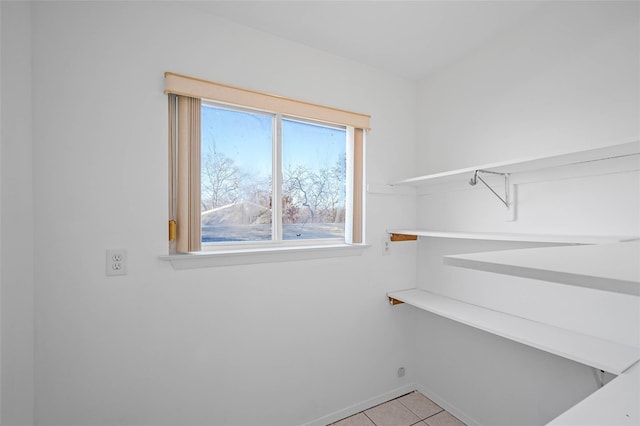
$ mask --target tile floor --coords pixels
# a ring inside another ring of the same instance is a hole
[[[465,424],[443,409],[418,391],[415,391],[408,394],[384,403],[332,424],[331,426],[410,426],[414,425],[421,426],[465,426]]]

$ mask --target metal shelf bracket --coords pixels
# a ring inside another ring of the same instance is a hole
[[[469,185],[475,186],[478,180],[480,180],[495,196],[499,198],[502,203],[508,208],[510,207],[509,184],[509,173],[501,173],[482,170],[479,169],[475,171],[473,178],[469,180]],[[504,190],[505,194],[504,198],[499,195],[480,175],[480,173],[492,174],[496,175],[500,175],[504,177],[504,182],[505,188]]]
[[[484,184],[505,206],[509,213],[508,221],[515,221],[515,210],[514,206],[515,190],[514,185],[510,185],[509,178],[509,173],[501,173],[478,169],[474,173],[473,177],[469,181],[469,185],[474,186],[477,184],[478,180]],[[489,174],[502,176],[504,179],[504,198],[486,182],[481,176],[481,174]]]

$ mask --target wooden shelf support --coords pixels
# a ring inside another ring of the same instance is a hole
[[[390,305],[395,306],[393,305],[403,304],[404,302],[389,296],[388,298],[389,300]]]
[[[390,241],[394,242],[407,241],[414,241],[418,239],[417,235],[402,234],[396,233],[391,233],[390,236]]]

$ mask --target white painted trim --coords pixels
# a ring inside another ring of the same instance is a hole
[[[416,390],[418,391],[455,417],[457,418],[468,426],[482,426],[473,419],[462,410],[455,406],[449,403],[435,392],[431,389],[419,383]]]
[[[590,395],[551,421],[548,425],[591,425],[610,424],[633,425],[637,424],[639,417],[637,402],[638,382],[638,375],[640,371],[640,365],[637,364],[599,390]],[[412,383],[358,403],[306,423],[300,426],[325,426],[411,392],[417,390],[445,410],[469,426],[482,426],[464,411],[451,404],[430,388],[424,385]]]
[[[355,176],[354,171],[355,155],[354,151],[355,129],[351,126],[346,126],[346,178],[345,183],[346,187],[345,208],[345,242],[349,244],[353,242],[354,208],[354,180]]]
[[[373,397],[361,402],[347,407],[322,417],[303,424],[300,426],[326,426],[326,425],[348,417],[388,401],[402,396],[408,393],[412,392],[418,388],[415,384],[408,384],[380,395]]]
[[[337,244],[333,245],[295,246],[279,247],[234,249],[159,256],[161,260],[170,261],[174,269],[189,269],[224,266],[306,260],[324,258],[352,256],[359,256],[371,245],[363,244]]]
[[[368,183],[366,186],[367,193],[371,194],[386,195],[415,195],[416,191],[414,187],[406,186],[397,186],[385,184]]]

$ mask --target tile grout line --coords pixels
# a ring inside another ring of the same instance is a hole
[[[431,418],[441,413],[447,411],[441,408],[441,410],[431,415],[424,418],[421,418],[418,422],[414,423],[411,425],[409,426],[414,426]],[[413,413],[409,408],[405,406],[408,409]],[[415,412],[414,414],[417,416],[417,415]],[[403,405],[404,407],[404,404]]]
[[[416,389],[405,394],[392,399],[381,403],[360,412],[363,414],[371,421],[374,425],[374,426],[378,426],[372,418],[367,415],[366,411],[370,410],[377,407],[388,403],[395,400],[398,400],[403,397],[415,392],[419,392]],[[420,417],[415,413],[414,413],[400,401],[398,401],[402,406],[406,408],[412,413],[418,417]],[[411,425],[409,426],[412,426],[418,423],[423,420],[418,421],[418,422]]]
[[[371,419],[366,413],[367,412],[363,411],[362,412],[368,420],[372,422],[371,423],[375,426],[377,426],[373,419]],[[379,405],[381,405],[380,403]]]
[[[402,396],[395,398],[399,400],[400,404],[406,408],[412,413],[421,419],[415,423],[409,426],[413,426],[430,418],[445,411],[442,407],[438,406],[440,409],[440,411],[438,411],[431,415],[424,418],[422,418],[409,407],[407,406],[398,399],[417,391],[414,391]]]
[[[441,410],[431,415],[421,419],[415,423],[409,426],[414,426],[431,418],[441,413],[447,411],[443,409],[441,409]]]
[[[410,394],[415,392],[420,393],[419,391],[415,390],[405,394],[387,401],[381,403],[355,414],[354,416],[361,413],[375,426],[379,426],[377,424],[366,412],[367,411],[380,406],[388,403],[397,399],[400,404],[403,407],[419,419],[419,420],[414,423],[411,423],[410,426],[415,426],[427,420],[444,412],[448,412],[443,408],[436,404],[440,410],[424,418],[423,418],[412,410],[411,408],[404,404],[400,399]]]

